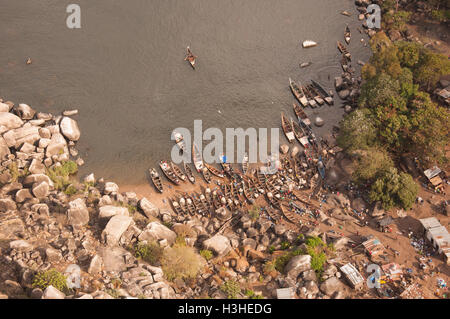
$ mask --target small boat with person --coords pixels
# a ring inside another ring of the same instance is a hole
[[[347,25],[345,29],[344,35],[345,41],[348,45],[350,43],[351,37],[351,32],[349,26]]]
[[[207,184],[211,183],[211,175],[209,171],[206,167],[203,167],[201,171],[202,174],[204,178],[207,183]]]
[[[334,100],[330,93],[329,93],[317,82],[313,80],[311,80],[312,83],[315,87],[318,92],[319,93],[320,93],[323,98],[328,105],[332,105],[334,104]]]
[[[299,124],[291,118],[291,123],[293,130],[293,132],[298,142],[301,143],[301,140],[304,135]]]
[[[178,178],[183,181],[186,181],[187,179],[186,175],[182,172],[180,168],[172,162],[170,162],[171,167],[173,171]]]
[[[322,156],[319,156],[319,159],[317,165],[318,170],[321,177],[323,180],[325,177],[325,166],[322,159]]]
[[[204,163],[204,166],[214,175],[220,178],[224,178],[224,176],[223,172],[222,172],[211,165],[210,165],[206,163]]]
[[[180,132],[174,131],[173,134],[173,140],[175,140],[175,142],[180,149],[181,150],[184,152],[186,151],[186,144],[184,140],[184,138]]]
[[[192,149],[192,157],[195,168],[196,168],[197,172],[202,172],[203,168],[204,168],[202,156],[200,151],[195,142],[193,142]]]
[[[295,138],[291,124],[287,119],[284,114],[283,112],[281,113],[282,127],[283,131],[285,135],[289,142],[289,143],[293,143],[295,139]]]
[[[195,176],[194,176],[191,168],[188,164],[184,162],[183,164],[184,168],[185,174],[190,182],[193,184],[195,184],[196,178],[195,180]]]
[[[198,57],[194,55],[191,50],[189,46],[187,48],[186,56],[184,60],[189,62],[193,69],[195,70],[196,58]]]
[[[299,85],[290,78],[289,77],[290,87],[293,94],[301,105],[304,107],[307,107],[308,105],[308,100],[305,95],[303,91]]]
[[[249,165],[249,158],[247,153],[245,153],[243,158],[242,161],[242,170],[244,174],[247,174],[248,169]]]
[[[339,50],[347,59],[351,61],[351,55],[347,48],[346,48],[344,44],[343,44],[339,41],[337,41],[337,46]]]
[[[163,186],[160,175],[158,173],[155,168],[151,168],[150,170],[149,168],[150,179],[151,177],[152,182],[157,190],[159,191],[157,192],[163,193]]]
[[[175,184],[178,185],[180,184],[180,180],[171,167],[171,165],[166,161],[161,160],[159,164],[161,169],[168,179]]]

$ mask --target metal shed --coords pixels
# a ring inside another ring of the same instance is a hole
[[[294,299],[294,288],[290,287],[291,288],[287,288],[277,289],[276,291],[277,295],[277,299]]]
[[[350,263],[349,263],[339,268],[341,271],[350,284],[354,289],[360,289],[362,288],[364,283],[364,279],[357,269]]]

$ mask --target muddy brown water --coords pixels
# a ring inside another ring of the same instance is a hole
[[[360,38],[368,39],[356,30],[361,24],[357,19],[357,12],[352,0],[281,0],[277,1],[261,0],[230,1],[210,0],[172,1],[117,0],[75,1],[81,6],[81,29],[71,30],[66,27],[66,6],[74,1],[26,0],[16,1],[0,0],[0,97],[19,103],[27,103],[39,111],[57,113],[67,109],[79,109],[78,121],[83,134],[77,146],[86,164],[81,173],[95,172],[99,176],[121,183],[137,184],[146,182],[146,170],[164,158],[168,158],[173,145],[170,136],[172,129],[179,127],[193,128],[194,119],[203,119],[203,128],[265,128],[280,127],[280,111],[293,117],[292,103],[294,99],[288,87],[288,77],[304,82],[314,78],[330,90],[333,86],[333,78],[341,73],[339,52],[336,47],[336,40],[343,41],[344,27],[349,24],[353,34],[350,50],[354,57],[354,67],[358,70],[357,59],[366,60],[370,53],[360,42]],[[325,119],[326,125],[316,130],[319,135],[328,134],[343,116],[342,102],[338,101],[334,107],[324,106],[316,110],[305,110],[312,119],[318,115]],[[187,44],[199,58],[195,72],[183,59]],[[302,49],[301,42],[308,39],[320,43],[316,48]],[[353,13],[351,17],[340,15],[342,9]],[[311,66],[300,69],[299,63],[312,62]],[[27,57],[32,57],[32,65],[24,64]]]

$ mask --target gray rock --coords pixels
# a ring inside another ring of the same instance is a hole
[[[9,198],[3,198],[1,199],[0,200],[0,212],[5,212],[15,210],[17,209],[16,203],[11,199]]]
[[[113,246],[117,245],[122,235],[128,228],[132,222],[132,218],[127,216],[117,215],[111,218],[103,231],[101,236],[103,241],[109,246]]]
[[[28,105],[26,104],[19,104],[19,105],[16,109],[17,112],[20,117],[24,120],[31,120],[34,116],[36,112]]]
[[[99,255],[95,255],[91,260],[88,270],[88,273],[92,275],[93,275],[97,274],[101,272],[103,267],[103,260]]]
[[[106,184],[105,182],[104,192],[106,195],[118,193],[119,191],[119,186],[115,183],[111,182],[107,182]]]
[[[348,98],[350,94],[350,91],[346,89],[339,91],[338,94],[341,99],[344,100]]]
[[[349,105],[345,105],[344,108],[344,110],[346,113],[350,113],[352,111],[352,107]]]
[[[311,270],[304,271],[302,274],[302,277],[304,281],[317,281],[317,276],[314,270],[311,269]]]
[[[43,181],[39,183],[35,183],[32,188],[32,192],[35,197],[40,199],[45,197],[48,196],[50,188],[47,182]]]
[[[335,77],[335,86],[336,90],[341,90],[343,88],[344,84],[343,78],[341,77]]]
[[[380,202],[377,202],[372,210],[370,215],[373,217],[379,217],[385,215],[385,211],[382,208],[382,206]]]
[[[53,182],[47,175],[43,174],[30,174],[32,175],[28,175],[23,181],[23,184],[26,186],[31,186],[36,183],[46,182],[50,187],[53,187],[54,186]]]
[[[69,208],[67,211],[68,224],[77,227],[86,225],[89,221],[89,213],[85,203],[85,200],[83,198],[79,198],[69,202]]]
[[[203,242],[203,246],[205,249],[209,249],[213,251],[218,255],[221,256],[226,254],[231,250],[231,246],[230,242],[228,238],[222,235],[216,235]]]
[[[0,160],[2,160],[6,158],[7,156],[11,154],[10,150],[5,140],[1,135],[0,138]]]
[[[118,207],[110,205],[106,205],[101,207],[100,207],[99,211],[99,215],[98,215],[100,219],[105,220],[109,219],[114,216],[119,215],[125,216],[129,216],[129,212],[127,208],[125,207]]]
[[[10,108],[9,105],[4,103],[0,102],[0,112],[9,112]]]
[[[53,263],[58,262],[62,259],[62,255],[60,251],[50,247],[51,248],[46,248],[45,252],[46,256],[46,261],[50,263]]]
[[[176,233],[165,226],[158,222],[150,222],[139,236],[139,240],[142,241],[144,240],[151,241],[167,240],[168,244],[170,245],[174,244],[177,237]]]
[[[67,154],[68,152],[67,143],[64,137],[61,133],[55,132],[57,133],[53,133],[49,144],[46,149],[46,157],[51,157],[55,155]]]
[[[280,146],[280,150],[283,155],[287,154],[289,151],[289,146],[285,144],[284,144]]]
[[[42,299],[65,299],[65,294],[57,289],[51,285],[45,289],[43,294]]]
[[[38,127],[32,125],[27,123],[22,127],[10,130],[3,135],[4,138],[9,147],[14,147],[17,149],[24,143],[33,144],[40,139],[39,130],[38,132]],[[0,113],[0,118],[2,114],[11,114],[9,113]]]
[[[28,242],[24,240],[14,240],[16,241],[11,241],[9,244],[9,248],[24,252],[30,251],[33,250],[34,247]]]
[[[336,292],[343,289],[343,285],[341,281],[337,278],[335,277],[331,277],[323,282],[320,286],[320,291],[324,293],[326,295],[331,296]]]
[[[76,121],[68,117],[63,117],[60,124],[61,131],[63,135],[67,138],[72,141],[78,141],[79,139],[81,134]]]
[[[304,287],[306,288],[307,292],[307,294],[311,294],[314,295],[318,293],[319,293],[319,287],[318,287],[316,282],[314,281],[307,281]]]
[[[292,257],[285,267],[284,270],[287,276],[293,279],[296,279],[300,273],[311,269],[311,256],[309,255],[298,255],[300,256],[296,256]]]
[[[24,188],[26,189],[21,189],[16,192],[15,196],[15,200],[17,203],[21,203],[28,199],[34,198],[33,197],[33,196],[30,191],[31,190]]]
[[[157,207],[148,200],[147,198],[143,197],[139,202],[139,206],[147,217],[149,218],[154,217],[158,217],[160,212],[159,208]]]
[[[4,126],[9,129],[13,129],[21,127],[23,125],[23,121],[17,116],[11,113],[7,112],[1,112],[0,115],[0,126]]]
[[[315,125],[319,127],[321,127],[325,124],[324,120],[320,117],[316,117],[315,121]]]

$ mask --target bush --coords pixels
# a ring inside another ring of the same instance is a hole
[[[260,207],[258,206],[253,206],[248,212],[251,219],[253,220],[257,220],[260,216]]]
[[[200,253],[200,255],[208,261],[213,258],[213,252],[210,250],[201,250]]]
[[[60,291],[64,293],[68,293],[69,289],[67,283],[67,278],[63,274],[59,272],[55,269],[51,269],[44,272],[38,272],[34,277],[32,284],[32,288],[39,288],[44,290],[50,285],[54,287]]]
[[[60,190],[64,190],[70,183],[69,176],[77,173],[78,169],[77,164],[73,161],[66,161],[60,166],[54,166],[48,169],[47,170],[47,174],[54,183],[56,189]]]
[[[362,151],[358,153],[359,156],[356,162],[356,166],[355,170],[353,174],[353,178],[356,182],[360,183],[364,183],[369,182],[373,180],[379,175],[381,171],[394,166],[393,162],[386,151],[380,148],[371,148],[366,151]]]
[[[239,282],[238,282],[234,280],[227,280],[221,285],[220,289],[226,294],[228,299],[236,299],[241,292],[241,288]]]
[[[195,252],[194,248],[187,246],[174,245],[173,247],[165,250],[161,262],[162,268],[165,274],[167,279],[171,281],[178,278],[183,279],[195,278],[200,270],[201,268],[201,260],[199,255]]]
[[[256,294],[253,290],[249,289],[248,288],[245,292],[246,297],[248,297],[250,299],[264,299],[263,296]]]
[[[143,260],[154,266],[158,266],[160,265],[164,250],[159,244],[155,242],[147,243],[148,244],[139,242],[131,249],[135,257]]]
[[[382,203],[383,208],[387,210],[395,206],[399,206],[405,209],[409,209],[415,201],[417,195],[418,189],[417,185],[409,174],[403,173],[398,174],[397,168],[392,168],[385,170],[372,186],[369,195],[372,202],[379,201]]]
[[[64,191],[65,194],[69,196],[75,195],[78,191],[76,187],[72,185],[69,185]]]
[[[341,147],[349,153],[351,153],[356,150],[365,149],[373,145],[376,139],[376,129],[373,124],[373,120],[371,118],[371,113],[369,109],[363,109],[359,110],[356,110],[345,117],[340,126],[340,133],[337,140],[339,146]]]

